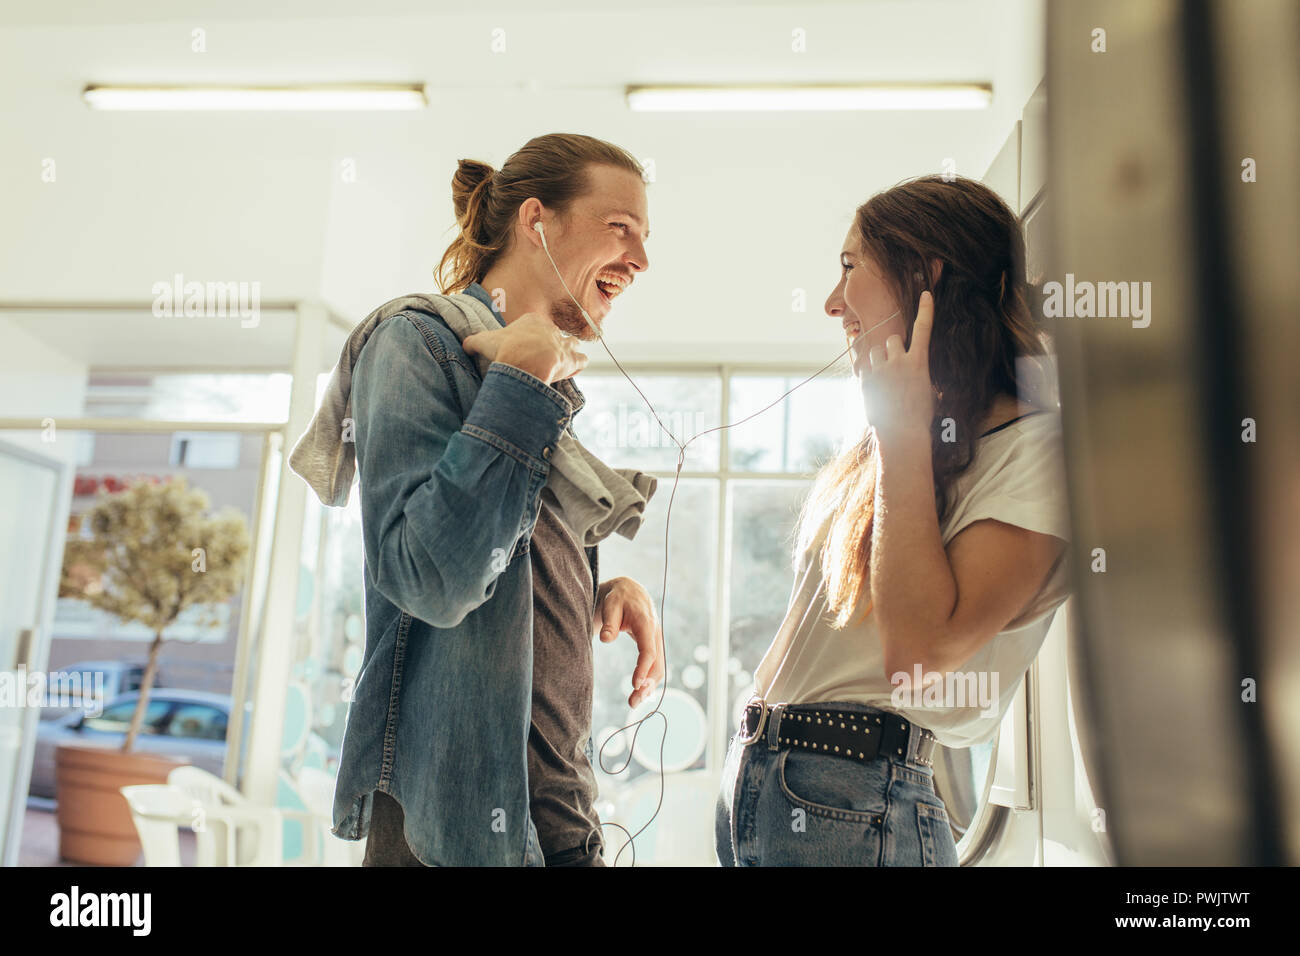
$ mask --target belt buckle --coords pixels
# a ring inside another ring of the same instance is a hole
[[[767,721],[767,709],[762,699],[756,695],[748,701],[743,711],[738,737],[743,746],[749,746],[762,737]],[[751,724],[755,726],[753,730],[749,730]]]

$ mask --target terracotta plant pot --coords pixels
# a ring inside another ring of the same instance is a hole
[[[139,859],[142,850],[127,802],[119,788],[129,785],[166,783],[170,771],[186,762],[151,754],[123,753],[119,748],[62,745],[56,748],[56,783],[57,821],[60,829],[59,854],[62,860],[101,866],[132,866]]]

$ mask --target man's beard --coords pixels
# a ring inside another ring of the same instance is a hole
[[[595,341],[598,337],[587,323],[577,305],[570,299],[554,301],[550,306],[550,317],[557,327],[562,331],[584,341]]]

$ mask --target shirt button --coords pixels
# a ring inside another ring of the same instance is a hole
[[[542,454],[544,458],[549,459],[551,451],[551,446],[547,446],[543,448]]]

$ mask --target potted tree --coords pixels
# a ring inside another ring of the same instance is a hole
[[[216,623],[215,609],[239,592],[250,541],[243,516],[233,508],[212,517],[209,496],[180,477],[161,482],[144,479],[110,495],[103,491],[87,517],[88,536],[68,539],[59,595],[81,599],[127,623],[141,623],[154,633],[136,707],[122,746],[62,745],[56,749],[56,793],[61,859],[100,865],[132,865],[142,851],[121,786],[163,782],[178,762],[161,756],[133,752],[146,710],[163,642],[181,614],[194,607],[199,627]]]

